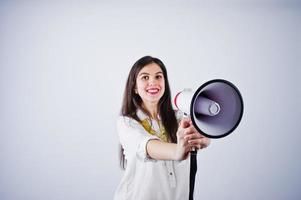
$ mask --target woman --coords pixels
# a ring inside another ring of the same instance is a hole
[[[181,119],[180,114],[175,112],[172,107],[170,90],[166,68],[160,59],[149,56],[145,56],[138,60],[131,69],[127,81],[124,96],[121,114],[117,122],[117,128],[120,142],[122,147],[121,161],[123,168],[125,165],[125,173],[116,191],[114,199],[117,200],[181,200],[188,199],[189,193],[189,180],[190,164],[189,153],[192,148],[200,149],[208,146],[211,141],[197,132],[188,118]]]

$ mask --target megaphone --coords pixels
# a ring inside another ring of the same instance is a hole
[[[242,96],[236,86],[230,82],[226,80],[220,79],[215,79],[207,82],[201,85],[195,92],[190,89],[185,89],[177,94],[174,99],[174,103],[177,108],[186,114],[189,115],[195,128],[203,135],[209,138],[213,138],[215,139],[224,137],[228,135],[234,131],[240,123],[243,113],[244,108]]]

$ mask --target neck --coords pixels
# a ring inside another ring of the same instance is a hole
[[[144,103],[143,102],[142,107],[148,111],[151,116],[151,118],[155,119],[159,118],[157,117],[158,115],[158,104],[156,103]]]

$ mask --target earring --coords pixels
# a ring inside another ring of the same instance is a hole
[[[135,90],[135,94],[138,94],[138,92],[136,88]]]

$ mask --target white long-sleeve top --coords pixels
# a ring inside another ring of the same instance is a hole
[[[148,133],[139,122],[131,118],[120,116],[117,121],[117,128],[120,142],[124,150],[125,159],[127,160],[126,168],[122,179],[115,192],[114,200],[188,200],[189,196],[189,184],[190,162],[190,155],[186,160],[180,161],[167,160],[169,161],[151,159],[147,154],[146,147],[147,142],[152,139],[159,139],[159,138]],[[152,120],[152,129],[159,132],[159,125],[156,120]],[[148,117],[140,110],[138,110],[137,115],[142,120]]]

